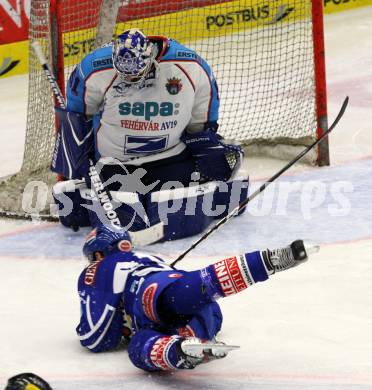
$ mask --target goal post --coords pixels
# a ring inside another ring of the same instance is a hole
[[[220,103],[219,133],[229,139],[243,143],[248,154],[266,154],[279,158],[289,159],[322,135],[327,128],[327,106],[325,72],[323,21],[323,0],[77,0],[31,0],[29,41],[39,40],[54,72],[62,91],[75,65],[88,53],[128,28],[137,27],[149,35],[162,35],[175,39],[198,52],[211,65],[219,87]],[[50,188],[56,179],[49,171],[54,142],[55,128],[54,102],[52,94],[34,53],[29,51],[29,84],[27,125],[23,163],[19,173],[0,183],[0,214],[24,216],[37,209],[44,216],[50,215],[51,194]],[[27,184],[31,195],[26,199],[31,199],[41,187],[48,189],[45,206],[25,205],[23,193]],[[329,164],[328,144],[325,140],[310,158],[309,163],[320,166]]]
[[[327,107],[326,71],[325,64],[324,24],[323,19],[323,0],[313,0],[312,3],[313,39],[314,61],[314,77],[316,113],[317,136],[319,139],[328,128]],[[329,148],[329,141],[327,137],[318,145],[318,151],[317,164],[320,166],[325,166],[330,165]]]

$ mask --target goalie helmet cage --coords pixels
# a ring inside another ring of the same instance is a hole
[[[168,36],[194,49],[211,65],[219,86],[220,104],[219,132],[227,138],[242,142],[247,148],[248,153],[268,154],[282,158],[290,158],[323,134],[327,126],[327,117],[322,0],[151,0],[31,0],[29,41],[39,40],[61,88],[62,92],[75,64],[96,47],[110,41],[112,36],[132,27],[138,27],[147,34]],[[0,183],[0,211],[1,215],[26,216],[38,211],[44,216],[50,215],[50,187],[56,181],[49,169],[54,144],[55,122],[53,98],[50,87],[34,53],[30,48],[29,57],[29,84],[27,126],[23,162],[20,172]],[[310,164],[329,165],[328,141],[324,140],[311,158]]]

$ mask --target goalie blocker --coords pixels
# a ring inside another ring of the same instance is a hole
[[[160,223],[164,222],[164,241],[183,238],[200,233],[215,219],[219,219],[225,216],[246,199],[248,194],[249,180],[248,176],[244,169],[240,168],[228,182],[213,181],[202,184],[192,181],[189,187],[165,188],[155,191],[130,192],[110,190],[114,212],[120,220],[123,227],[127,230],[137,232]],[[62,224],[67,227],[88,226],[96,227],[99,223],[108,223],[104,213],[93,190],[88,188],[84,180],[68,180],[56,184],[53,189],[53,194],[59,209],[59,217]],[[135,171],[129,177],[139,179]],[[141,174],[143,168],[137,168],[137,173]],[[105,200],[101,198],[101,205]]]

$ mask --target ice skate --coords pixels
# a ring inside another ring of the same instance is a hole
[[[289,269],[299,265],[307,261],[309,254],[319,252],[319,246],[312,244],[305,244],[303,240],[296,240],[286,247],[271,250],[269,249],[261,252],[262,257],[269,272],[271,274]]]

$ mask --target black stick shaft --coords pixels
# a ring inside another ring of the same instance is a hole
[[[273,182],[303,157],[311,150],[325,139],[336,126],[344,114],[350,97],[346,97],[343,103],[339,113],[334,121],[327,131],[325,131],[323,135],[306,148],[292,160],[270,178],[255,191],[245,200],[237,206],[234,210],[219,221],[209,230],[201,237],[196,241],[175,260],[171,264],[171,266],[174,266],[181,260],[190,252],[210,235],[234,216],[236,215],[247,206],[248,203],[261,193]]]

